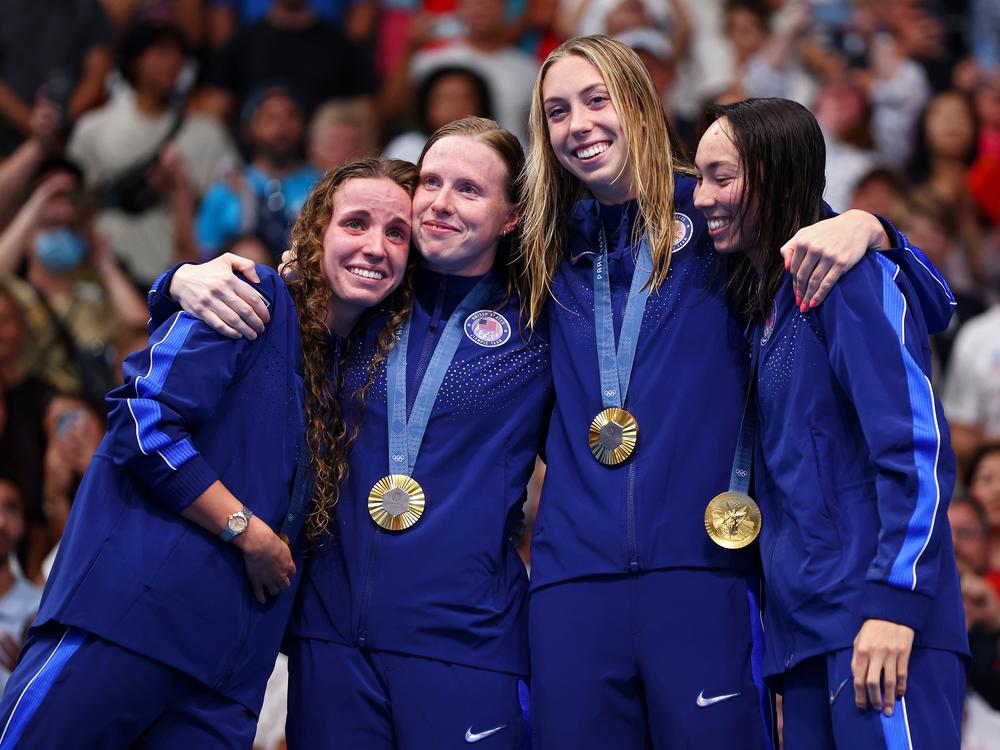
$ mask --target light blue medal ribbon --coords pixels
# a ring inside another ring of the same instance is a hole
[[[398,531],[405,530],[417,522],[423,513],[425,502],[423,490],[412,474],[432,410],[442,383],[461,341],[465,320],[499,292],[499,281],[491,274],[478,281],[451,315],[435,348],[407,419],[407,350],[412,314],[398,333],[396,344],[387,357],[387,406],[389,474],[374,485],[369,496],[369,512],[376,523],[387,530]]]
[[[710,538],[717,544],[728,549],[740,549],[752,543],[759,534],[762,522],[760,509],[748,493],[753,462],[754,442],[757,418],[756,397],[756,387],[758,348],[753,346],[752,364],[744,409],[730,477],[729,490],[718,495],[709,502],[705,514],[705,526]]]
[[[642,238],[622,322],[621,333],[616,348],[606,235],[602,227],[600,234],[600,254],[594,263],[594,288],[595,328],[603,409],[591,423],[588,437],[591,450],[596,459],[607,465],[616,465],[625,461],[634,452],[638,437],[638,426],[634,416],[624,409],[645,307],[652,285],[653,261],[647,237]]]

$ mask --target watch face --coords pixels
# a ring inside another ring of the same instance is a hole
[[[248,524],[248,520],[241,514],[234,514],[228,518],[228,526],[231,532],[238,534],[243,532],[246,528]]]

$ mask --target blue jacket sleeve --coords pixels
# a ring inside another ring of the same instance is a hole
[[[177,270],[188,262],[182,262],[162,273],[153,283],[147,295],[147,305],[150,316],[147,326],[151,335],[172,315],[181,310],[180,306],[168,293],[173,277]]]
[[[158,501],[178,512],[182,511],[219,478],[218,471],[205,461],[192,437],[202,425],[212,418],[225,392],[252,364],[259,340],[230,339],[215,332],[184,311],[172,315],[153,331],[147,348],[128,357],[124,363],[125,384],[108,394],[108,432],[113,460],[139,480]],[[270,300],[277,275],[273,273],[262,276],[262,284],[257,288]]]
[[[955,473],[946,424],[931,387],[928,336],[919,308],[912,305],[902,290],[909,286],[900,275],[900,268],[881,254],[872,254],[836,284],[825,304],[818,308],[834,375],[854,407],[876,471],[876,497],[880,526],[876,555],[868,567],[861,616],[898,622],[920,631],[936,592],[941,564],[942,534],[949,533],[945,515]]]
[[[897,264],[909,280],[921,309],[929,333],[939,333],[947,328],[955,308],[956,302],[946,281],[920,249],[911,245],[907,237],[885,218],[878,216],[890,241],[891,247],[881,253]]]

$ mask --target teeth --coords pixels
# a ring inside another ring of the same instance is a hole
[[[707,220],[708,229],[712,230],[721,229],[729,224],[729,219],[711,218]]]
[[[376,280],[380,280],[384,278],[384,274],[376,271],[372,271],[365,269],[352,267],[347,270],[353,274],[365,278]]]
[[[600,143],[583,149],[577,150],[575,153],[576,157],[583,159],[591,158],[608,150],[610,144],[606,143]]]

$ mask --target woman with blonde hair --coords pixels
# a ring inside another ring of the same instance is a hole
[[[0,747],[250,748],[263,695],[292,607],[302,556],[300,512],[288,495],[298,463],[311,463],[316,475],[317,515],[327,514],[336,499],[336,481],[344,472],[340,449],[348,437],[331,390],[327,363],[368,309],[378,305],[404,280],[411,232],[410,201],[417,175],[410,163],[366,159],[328,174],[311,193],[293,233],[299,252],[287,288],[275,271],[256,267],[254,291],[271,311],[271,327],[254,341],[226,338],[183,311],[169,316],[153,328],[149,346],[124,360],[125,384],[109,394],[108,427],[78,490],[34,627],[0,704]],[[392,302],[381,317],[396,320]],[[393,299],[408,308],[407,295]]]
[[[532,332],[521,321],[523,275],[517,260],[517,230],[521,210],[514,182],[524,163],[517,137],[485,118],[464,118],[437,129],[426,144],[419,163],[420,181],[413,199],[414,245],[421,252],[413,282],[413,300],[384,363],[372,359],[370,332],[361,331],[343,363],[342,406],[348,430],[357,436],[348,457],[351,472],[342,479],[341,501],[310,556],[289,630],[289,707],[287,735],[289,748],[446,749],[482,742],[484,747],[522,748],[527,742],[527,575],[513,543],[521,523],[525,489],[540,447],[552,392],[548,341],[543,320]],[[211,268],[180,270],[170,289],[188,306],[217,280]],[[357,393],[364,394],[364,413],[357,409]]]
[[[749,505],[736,502],[726,490],[746,492],[746,471],[735,457],[745,398],[749,355],[743,321],[729,312],[725,272],[717,264],[711,238],[726,229],[729,218],[705,220],[691,202],[696,180],[674,144],[645,68],[633,51],[605,36],[571,39],[550,54],[537,77],[530,118],[532,146],[525,175],[526,199],[522,245],[531,285],[530,321],[549,321],[555,402],[545,450],[548,467],[533,536],[530,623],[533,724],[541,748],[764,748],[769,711],[757,668],[759,563],[753,540],[761,524]],[[868,247],[890,246],[882,224],[869,214],[852,212],[801,230],[785,243],[786,262],[796,276],[797,302],[804,311],[817,304],[843,270],[857,262]],[[889,226],[894,244],[903,244]]]

